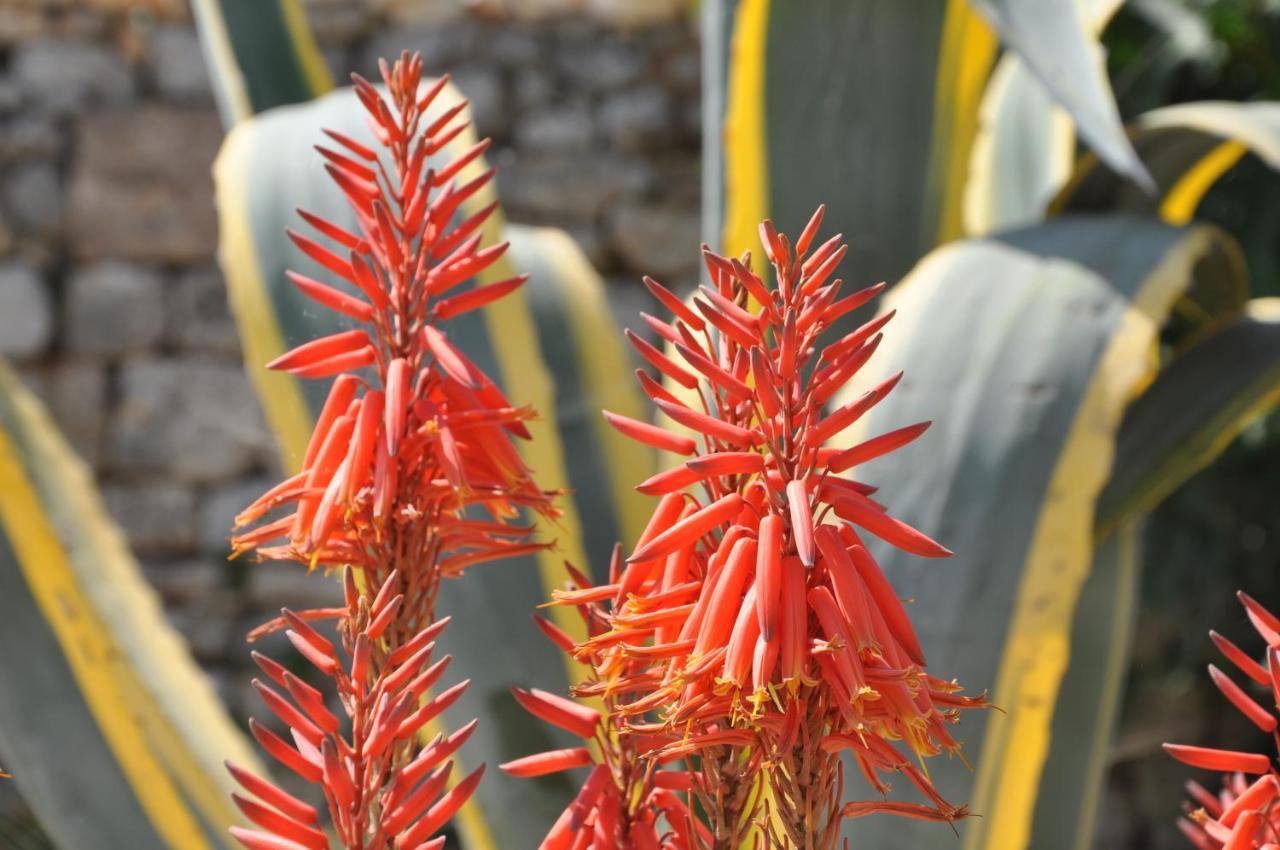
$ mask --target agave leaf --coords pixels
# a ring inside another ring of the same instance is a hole
[[[1001,56],[983,97],[979,127],[969,162],[964,201],[965,234],[975,236],[1030,225],[1042,219],[1049,203],[1071,173],[1075,154],[1075,126],[1070,112],[1061,107],[1018,53],[1011,51]],[[1075,0],[1077,12],[1094,40],[1100,35],[1121,3],[1117,0]]]
[[[62,850],[93,850],[104,847],[181,850],[232,847],[226,827],[239,821],[228,796],[233,784],[221,764],[227,758],[255,767],[258,761],[176,633],[97,497],[88,471],[71,452],[44,411],[7,368],[0,366],[0,608],[0,742],[17,785],[44,829]]]
[[[1098,535],[1105,537],[1130,517],[1144,515],[1190,477],[1210,463],[1252,420],[1274,407],[1280,396],[1280,299],[1267,298],[1250,301],[1245,311],[1166,366],[1150,389],[1137,400],[1127,414],[1118,440],[1117,461],[1108,485],[1099,498],[1097,519]]]
[[[308,26],[301,0],[192,0],[205,60],[223,124],[228,127],[245,118],[272,107],[303,102],[331,90],[334,85],[331,74]]]
[[[1072,625],[1069,661],[1052,718],[1050,750],[1038,789],[1029,846],[1041,850],[1075,850],[1092,846],[1098,809],[1109,764],[1109,749],[1117,727],[1140,597],[1143,522],[1124,522],[1098,544],[1089,573],[1081,589]]]
[[[1075,159],[1075,134],[1070,115],[1056,103],[1015,53],[1002,55],[984,97],[978,135],[974,142],[965,189],[964,220],[966,235],[977,236],[1030,225],[1042,219],[1047,207],[1070,174]]]
[[[1149,169],[1159,189],[1155,196],[1139,193],[1099,166],[1096,159],[1087,155],[1080,160],[1073,175],[1051,205],[1051,212],[1110,210],[1152,211],[1174,225],[1189,222],[1202,198],[1217,179],[1247,152],[1253,152],[1274,168],[1280,168],[1280,104],[1268,102],[1240,103],[1214,101],[1182,104],[1153,110],[1136,119],[1132,133],[1134,145]]]
[[[564,558],[586,569],[603,569],[615,540],[637,538],[649,504],[630,487],[652,471],[652,455],[614,434],[598,413],[602,406],[640,417],[643,407],[627,376],[627,358],[609,316],[602,283],[573,242],[557,230],[505,226],[495,214],[485,241],[509,240],[512,248],[476,282],[477,286],[528,271],[533,276],[525,288],[448,324],[449,339],[501,383],[515,404],[534,404],[541,416],[529,425],[535,439],[518,446],[543,486],[566,489],[563,520],[540,531],[546,539],[557,539],[559,551],[502,562],[443,585],[439,611],[455,616],[440,645],[456,657],[453,667],[473,683],[445,720],[456,725],[478,715],[482,724],[460,755],[467,764],[492,763],[570,744],[520,710],[507,691],[512,684],[563,691],[579,671],[536,631],[530,612],[567,579]],[[289,466],[300,459],[326,389],[324,382],[300,382],[285,374],[268,372],[263,365],[293,344],[342,329],[342,319],[309,303],[284,277],[286,267],[312,270],[284,235],[285,225],[295,225],[294,206],[313,211],[340,226],[356,227],[341,194],[326,181],[318,158],[305,154],[328,127],[358,138],[365,133],[362,109],[351,90],[340,90],[304,105],[269,111],[237,125],[229,135],[215,169],[222,234],[221,257],[245,351],[246,365]],[[565,776],[530,782],[492,771],[460,820],[468,848],[517,847],[544,833],[574,792]],[[491,184],[466,202],[458,215],[467,216],[496,199]],[[581,631],[582,623],[571,612],[554,608],[566,630]],[[461,99],[451,87],[436,99],[441,111]],[[464,133],[445,154],[464,151],[475,139]],[[478,160],[459,179],[476,177],[486,166]]]
[[[1017,53],[1050,93],[1071,115],[1081,135],[1104,162],[1117,172],[1131,179],[1144,191],[1154,190],[1152,179],[1126,136],[1110,86],[1101,49],[1079,4],[1066,0],[971,0],[998,31],[1003,42]]]
[[[964,172],[977,119],[977,108],[998,45],[990,28],[965,0],[932,0],[908,5],[894,0],[820,0],[802,4],[763,0],[709,0],[703,4],[704,64],[704,126],[724,131],[704,133],[704,238],[732,255],[757,245],[757,227],[762,217],[772,217],[783,232],[799,232],[819,201],[828,202],[828,218],[850,235],[851,257],[869,280],[896,280],[937,241],[958,237]]]
[[[1219,321],[1238,308],[1243,287],[1230,239],[1210,228],[1177,229],[1137,217],[1062,218],[1027,230],[945,246],[929,255],[887,299],[882,308],[899,310],[873,363],[851,394],[901,368],[908,370],[901,386],[866,419],[864,432],[846,435],[851,440],[925,418],[936,423],[912,451],[874,461],[859,477],[884,485],[880,494],[892,510],[960,554],[946,563],[926,563],[885,550],[883,564],[901,594],[916,600],[912,613],[935,674],[958,677],[971,690],[991,686],[994,702],[1007,712],[968,716],[957,733],[978,768],[974,774],[957,761],[930,767],[942,791],[984,815],[961,825],[967,850],[1018,850],[1029,845],[1042,778],[1081,594],[1094,558],[1093,515],[1108,477],[1122,419],[1130,402],[1156,378],[1158,362],[1153,356],[1161,328],[1184,297],[1206,306],[1205,323]],[[950,831],[930,824],[860,824],[862,847],[953,846]],[[1080,764],[1055,766],[1054,781],[1084,782]],[[1088,723],[1087,740],[1062,740],[1066,748],[1087,746],[1098,732]],[[1062,816],[1085,817],[1084,808]]]

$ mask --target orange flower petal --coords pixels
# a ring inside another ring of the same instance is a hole
[[[500,764],[500,769],[515,776],[522,777],[536,777],[590,765],[593,761],[591,753],[585,746],[539,753]]]
[[[1271,759],[1265,755],[1245,752],[1221,750],[1188,745],[1178,745],[1165,743],[1163,747],[1166,752],[1178,761],[1193,767],[1222,772],[1237,771],[1248,774],[1265,774],[1271,769]]]

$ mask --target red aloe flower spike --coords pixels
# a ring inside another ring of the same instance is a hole
[[[848,405],[827,411],[827,402],[852,379],[876,351],[889,315],[829,342],[836,321],[880,293],[882,285],[842,297],[836,269],[846,253],[837,236],[808,253],[823,217],[819,210],[795,245],[766,221],[760,228],[773,284],[750,268],[750,257],[727,258],[702,250],[711,279],[687,305],[652,279],[645,284],[672,316],[644,320],[670,347],[665,353],[632,334],[631,341],[655,370],[694,391],[684,400],[641,371],[640,384],[659,410],[696,437],[605,413],[620,432],[647,445],[694,456],[640,484],[640,492],[664,496],[622,572],[604,588],[557,592],[557,601],[589,605],[612,599],[604,626],[574,648],[574,657],[592,663],[601,682],[625,682],[626,697],[611,704],[631,730],[661,730],[678,739],[660,749],[658,758],[690,757],[696,764],[693,797],[708,817],[709,847],[736,847],[740,827],[755,828],[768,840],[806,836],[803,846],[829,850],[838,844],[842,783],[838,755],[848,749],[879,789],[878,772],[901,772],[932,801],[928,816],[951,821],[968,813],[945,802],[899,746],[922,758],[959,749],[945,729],[961,710],[987,704],[923,673],[924,654],[902,603],[864,547],[855,526],[911,553],[942,558],[949,550],[894,517],[870,497],[875,488],[841,474],[920,437],[927,424],[907,426],[839,450],[827,446],[888,396],[902,376],[893,376]],[[775,811],[764,816],[752,777],[767,758],[786,785],[773,790]]]
[[[380,64],[386,92],[355,76],[354,91],[369,116],[373,145],[330,131],[335,147],[318,147],[328,173],[355,213],[353,231],[300,210],[313,235],[288,231],[299,252],[337,282],[291,271],[292,285],[318,304],[358,323],[348,330],[306,342],[268,364],[308,379],[335,376],[297,475],[272,489],[238,516],[233,549],[344,572],[344,604],[338,608],[291,612],[254,630],[250,639],[279,630],[330,682],[344,716],[331,712],[322,692],[260,655],[255,658],[273,684],[253,683],[268,709],[290,730],[284,737],[251,721],[253,734],[271,755],[307,781],[322,785],[333,831],[343,846],[363,850],[418,850],[442,845],[430,836],[463,805],[482,777],[480,768],[449,789],[450,758],[475,727],[426,743],[421,729],[461,696],[465,682],[429,697],[450,659],[432,660],[434,641],[445,623],[436,619],[435,603],[441,579],[458,577],[472,565],[547,548],[520,519],[524,511],[553,520],[555,494],[539,488],[513,446],[534,411],[513,406],[488,376],[451,343],[440,323],[490,304],[524,284],[524,275],[486,285],[462,286],[501,259],[507,245],[484,245],[486,222],[497,205],[459,216],[461,205],[487,185],[493,173],[469,174],[488,142],[472,145],[445,164],[430,161],[463,132],[465,103],[438,105],[445,79],[423,88],[421,57],[404,54],[393,64]],[[233,775],[249,795],[235,801],[256,829],[234,832],[248,848],[328,847],[314,811],[265,781],[232,767]],[[335,634],[322,634],[315,623],[336,620]]]

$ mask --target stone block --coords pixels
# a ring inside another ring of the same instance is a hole
[[[524,25],[507,23],[490,27],[485,33],[486,49],[488,54],[500,64],[515,69],[522,75],[530,72],[539,62],[542,55],[545,38],[540,38],[541,32]]]
[[[132,98],[135,88],[132,72],[122,57],[108,46],[76,40],[43,37],[23,41],[17,45],[12,60],[13,73],[29,100],[38,107],[60,113],[67,113],[92,104],[124,102]]]
[[[189,0],[83,0],[89,8],[104,12],[116,16],[126,13],[146,13],[162,19],[182,20],[190,17]]]
[[[394,59],[403,50],[420,51],[423,57],[424,69],[433,76],[450,71],[473,58],[481,47],[481,29],[478,23],[466,18],[452,18],[423,24],[416,23],[385,29],[367,43],[359,69],[366,76],[375,79],[377,75],[377,60],[381,58]]]
[[[273,456],[273,446],[255,396],[239,364],[197,358],[143,359],[125,363],[120,374],[120,400],[109,422],[103,460],[109,469],[123,473],[161,472],[171,479],[186,482],[215,482],[231,480]]]
[[[102,488],[103,497],[109,512],[123,530],[131,547],[136,553],[147,555],[190,552],[196,543],[195,496],[191,490],[178,484],[147,482],[143,483],[109,483]]]
[[[308,0],[306,13],[309,25],[319,45],[323,47],[346,46],[368,35],[377,22],[372,15],[367,3],[352,3],[347,0]]]
[[[676,92],[696,95],[700,90],[702,73],[701,57],[696,40],[690,39],[688,43],[659,62],[659,72],[666,85]]]
[[[512,95],[516,108],[525,112],[520,120],[525,120],[537,114],[537,110],[547,107],[551,103],[556,91],[555,79],[541,67],[534,66],[515,73],[512,85]]]
[[[520,150],[537,153],[556,153],[568,155],[589,151],[595,138],[591,114],[585,103],[579,101],[554,105],[530,113],[521,120],[515,131],[515,144]]]
[[[3,203],[7,216],[18,234],[41,240],[52,240],[60,233],[63,220],[63,210],[62,188],[57,169],[52,162],[39,161],[21,165],[6,176],[2,185]]]
[[[62,433],[81,457],[93,467],[98,463],[105,420],[107,400],[107,380],[105,370],[93,361],[60,361],[45,371],[45,400]]]
[[[577,4],[582,7],[581,12],[615,28],[626,29],[646,27],[667,23],[688,14],[687,0],[647,0],[641,3],[634,0],[585,0]],[[508,0],[508,2],[530,2],[530,0]]]
[[[77,155],[70,178],[68,221],[71,247],[82,260],[109,257],[147,261],[181,263],[211,260],[216,247],[217,227],[210,168],[224,132],[213,109],[149,105],[92,114],[80,120],[77,130]]]
[[[318,571],[309,572],[304,565],[291,562],[257,564],[250,567],[249,587],[252,604],[269,616],[278,613],[281,606],[296,609],[319,607],[329,607],[342,604],[341,583],[334,577],[329,577]]]
[[[619,150],[636,151],[659,146],[670,138],[673,125],[672,118],[672,102],[668,93],[660,86],[648,85],[611,94],[601,105],[599,115],[600,126],[612,146]]]
[[[167,607],[175,607],[190,602],[209,599],[218,594],[227,592],[229,585],[227,565],[215,558],[188,558],[184,559],[167,559],[147,561],[143,565],[144,574]]]
[[[697,210],[675,207],[658,207],[631,205],[623,205],[610,217],[609,228],[610,244],[625,262],[628,268],[651,275],[669,284],[691,280],[697,275],[700,262],[700,216]]]
[[[472,121],[479,136],[499,138],[504,137],[509,131],[510,114],[506,106],[506,93],[499,74],[493,67],[473,65],[450,70],[452,81],[459,91],[470,101]]]
[[[237,650],[247,652],[242,643],[243,636],[236,618],[239,607],[234,597],[225,590],[208,596],[167,607],[166,612],[171,625],[184,637],[194,657],[203,664],[226,664],[229,655]]]
[[[0,76],[0,115],[7,115],[17,112],[22,104],[22,90],[12,75]]]
[[[16,244],[16,237],[5,215],[0,210],[0,257],[6,256],[14,252]]]
[[[597,34],[595,38],[582,42],[571,42],[556,52],[556,65],[571,90],[585,92],[602,92],[623,87],[641,79],[648,67],[648,58],[637,43],[625,41],[603,34]]]
[[[0,355],[18,359],[34,357],[44,352],[51,340],[54,329],[53,303],[48,290],[34,269],[22,261],[0,262]]]
[[[149,71],[157,90],[166,98],[179,101],[208,100],[212,95],[212,89],[197,34],[190,25],[174,24],[164,24],[154,28],[146,47],[146,60]]]
[[[44,34],[46,30],[45,14],[42,10],[10,4],[0,5],[0,47],[10,47],[34,40]]]
[[[31,159],[53,160],[60,156],[62,148],[62,139],[53,121],[47,116],[28,114],[16,116],[4,124],[0,132],[0,163],[15,163]]]
[[[180,272],[169,287],[166,338],[169,343],[182,349],[232,355],[240,353],[240,346],[236,326],[230,310],[224,279],[217,266],[202,266]]]
[[[72,352],[100,355],[115,355],[147,350],[160,340],[165,324],[165,285],[159,273],[150,267],[118,261],[102,261],[75,270],[68,280],[65,296],[65,338],[67,346]]]
[[[653,173],[643,161],[594,155],[586,157],[517,157],[498,172],[499,197],[514,220],[550,221],[560,223],[594,218],[625,198],[637,197],[647,192],[653,184]]]

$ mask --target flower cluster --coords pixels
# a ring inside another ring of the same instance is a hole
[[[775,846],[835,848],[841,819],[879,811],[944,821],[963,817],[967,810],[947,804],[913,760],[960,750],[946,729],[961,709],[986,705],[984,698],[961,696],[957,685],[930,675],[909,615],[863,541],[864,532],[921,557],[944,557],[949,551],[893,516],[873,496],[877,489],[847,474],[859,465],[913,441],[929,423],[914,424],[843,448],[829,447],[897,386],[899,374],[833,410],[828,407],[875,351],[890,313],[828,342],[827,333],[882,290],[878,285],[840,298],[842,282],[832,276],[846,251],[838,235],[814,247],[823,214],[820,208],[793,245],[767,221],[760,228],[773,282],[751,270],[750,257],[725,258],[703,249],[711,282],[687,304],[653,279],[645,284],[673,318],[643,317],[667,351],[628,331],[628,338],[665,382],[637,372],[643,390],[676,427],[668,429],[607,412],[605,417],[623,434],[652,447],[687,458],[639,485],[640,492],[662,497],[624,568],[612,571],[609,584],[558,591],[555,601],[573,605],[608,600],[607,626],[572,651],[593,665],[599,684],[578,690],[584,696],[604,690],[620,734],[671,740],[647,751],[650,760],[689,759],[694,796],[707,816],[711,847],[737,847],[753,832]],[[849,753],[873,787],[887,795],[884,774],[902,774],[923,793],[929,804],[876,801],[844,804],[840,754]]]
[[[1273,757],[1266,754],[1219,750],[1187,745],[1164,744],[1166,752],[1189,766],[1226,774],[1220,792],[1215,795],[1193,780],[1186,785],[1193,802],[1186,804],[1187,817],[1178,820],[1179,828],[1198,850],[1270,850],[1280,845],[1280,782]],[[1253,627],[1267,645],[1263,664],[1219,633],[1209,633],[1216,647],[1253,686],[1265,690],[1274,705],[1280,705],[1280,619],[1242,591],[1239,598]],[[1276,711],[1259,703],[1241,686],[1216,666],[1209,665],[1209,675],[1220,692],[1263,733],[1275,735],[1278,723]]]
[[[619,725],[622,718],[616,707],[636,695],[615,688],[595,675],[594,658],[586,657],[586,678],[577,693],[601,701],[603,711],[561,696],[535,689],[514,691],[517,700],[530,714],[584,739],[585,746],[536,754],[501,765],[501,769],[519,777],[534,777],[581,767],[592,767],[582,787],[541,845],[543,849],[570,848],[585,850],[691,850],[707,840],[707,830],[693,815],[680,794],[690,792],[694,783],[688,770],[666,767],[644,756],[675,741],[670,735],[633,735]],[[580,592],[577,606],[591,639],[604,634],[609,627],[609,601],[596,593],[585,576],[569,565],[574,585]],[[545,635],[565,653],[575,652],[574,640],[547,618],[534,618]],[[616,575],[621,565],[621,550],[616,548],[610,572]]]
[[[450,661],[447,657],[432,663],[433,640],[448,622],[439,620],[390,652],[384,652],[384,636],[404,600],[397,575],[390,576],[372,602],[358,591],[351,568],[345,571],[345,602],[339,628],[351,654],[344,662],[333,644],[295,612],[283,610],[289,640],[316,670],[332,680],[351,729],[344,735],[338,718],[326,707],[324,694],[263,654],[254,653],[254,660],[276,687],[255,679],[253,685],[268,708],[288,727],[293,745],[251,719],[250,729],[261,746],[278,761],[303,778],[322,786],[334,829],[343,847],[439,850],[445,839],[431,837],[465,801],[482,776],[483,766],[446,791],[453,764],[446,760],[465,742],[475,728],[475,720],[447,738],[438,735],[424,746],[417,745],[421,731],[463,693],[466,681],[428,699],[427,692],[439,679]],[[329,850],[315,809],[245,770],[229,764],[233,776],[254,798],[234,794],[233,800],[249,820],[266,832],[233,827],[231,832],[250,850],[278,850],[296,847]]]
[[[439,847],[432,834],[464,802],[480,778],[477,771],[446,792],[452,754],[473,728],[425,743],[422,727],[460,695],[465,683],[428,698],[448,659],[432,663],[433,640],[445,623],[434,615],[439,582],[480,563],[540,549],[520,515],[556,516],[552,493],[539,489],[515,449],[513,438],[526,438],[531,409],[514,407],[493,382],[451,342],[439,323],[485,305],[521,286],[523,276],[472,288],[463,285],[496,262],[507,246],[481,244],[493,205],[463,219],[458,210],[493,178],[490,170],[464,180],[488,143],[475,144],[435,167],[465,128],[464,103],[438,104],[447,79],[424,85],[421,57],[404,54],[393,66],[381,63],[385,94],[357,76],[354,91],[368,114],[377,149],[332,131],[335,148],[317,147],[327,170],[353,211],[359,230],[353,233],[311,213],[299,213],[324,242],[290,231],[300,250],[338,279],[331,285],[291,271],[289,280],[308,297],[352,321],[353,328],[305,343],[269,364],[303,378],[334,378],[299,472],[262,496],[238,516],[234,549],[345,572],[345,603],[340,607],[289,613],[255,631],[251,638],[282,629],[302,655],[332,682],[346,717],[344,724],[327,707],[322,694],[262,655],[257,662],[277,687],[255,683],[266,705],[291,730],[292,744],[254,723],[253,733],[274,759],[323,789],[334,831],[346,847],[373,850]],[[263,780],[234,767],[235,778],[257,799],[236,798],[258,830],[236,830],[237,838],[249,848],[327,847],[314,811]],[[312,624],[334,619],[342,651]]]

